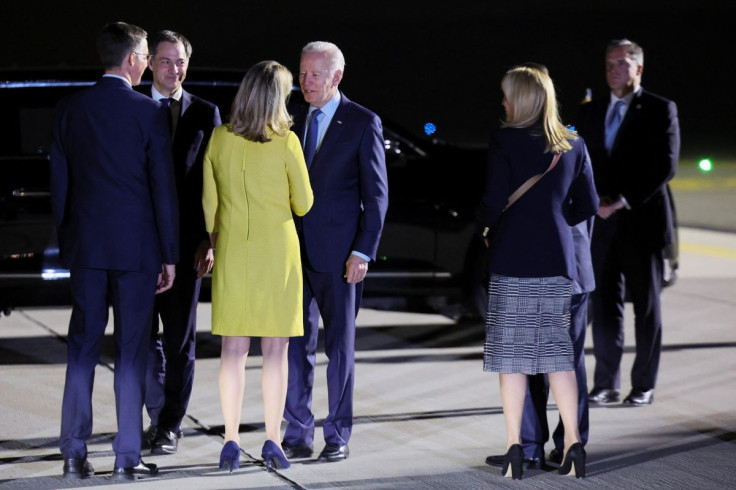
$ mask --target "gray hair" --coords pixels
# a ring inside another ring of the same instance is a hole
[[[344,74],[345,60],[341,51],[335,44],[324,41],[314,41],[305,45],[302,49],[301,54],[313,53],[324,54],[328,57],[329,63],[329,70],[331,74],[339,70]]]
[[[644,55],[643,50],[641,46],[634,42],[624,38],[625,39],[620,39],[611,41],[608,45],[606,49],[606,55],[615,49],[622,47],[626,48],[626,53],[633,59],[641,66],[645,65],[644,64]]]

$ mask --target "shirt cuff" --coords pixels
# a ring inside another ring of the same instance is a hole
[[[367,261],[367,262],[371,262],[371,258],[357,251],[353,251],[352,250],[351,255],[355,255]]]

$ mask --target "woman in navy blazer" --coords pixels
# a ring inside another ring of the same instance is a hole
[[[595,214],[598,202],[585,144],[575,133],[562,125],[559,119],[554,88],[548,74],[534,67],[522,66],[508,70],[502,81],[506,121],[493,137],[490,146],[485,189],[480,208],[478,223],[488,242],[489,308],[483,370],[499,372],[503,407],[507,431],[507,450],[503,471],[504,476],[520,479],[523,453],[520,443],[520,430],[528,375],[547,372],[565,429],[565,455],[560,473],[584,476],[584,455],[577,426],[577,389],[569,330],[572,282],[577,279],[575,255],[571,227]],[[544,173],[550,166],[556,153],[561,155],[556,165],[505,211],[511,194],[530,178]]]

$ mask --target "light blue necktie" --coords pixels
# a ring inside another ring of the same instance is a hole
[[[318,140],[319,128],[318,116],[323,112],[319,109],[315,109],[312,113],[309,123],[305,140],[304,150],[307,167],[309,168],[316,153]]]
[[[610,154],[614,141],[622,120],[621,112],[625,105],[625,101],[618,100],[615,104],[607,121],[605,129],[605,147],[608,153]]]

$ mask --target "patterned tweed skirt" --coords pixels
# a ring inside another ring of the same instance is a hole
[[[517,278],[492,274],[490,279],[486,323],[486,338],[484,346],[484,371],[507,373],[533,374],[573,370],[574,366],[572,343],[569,335],[572,280],[563,277]]]

